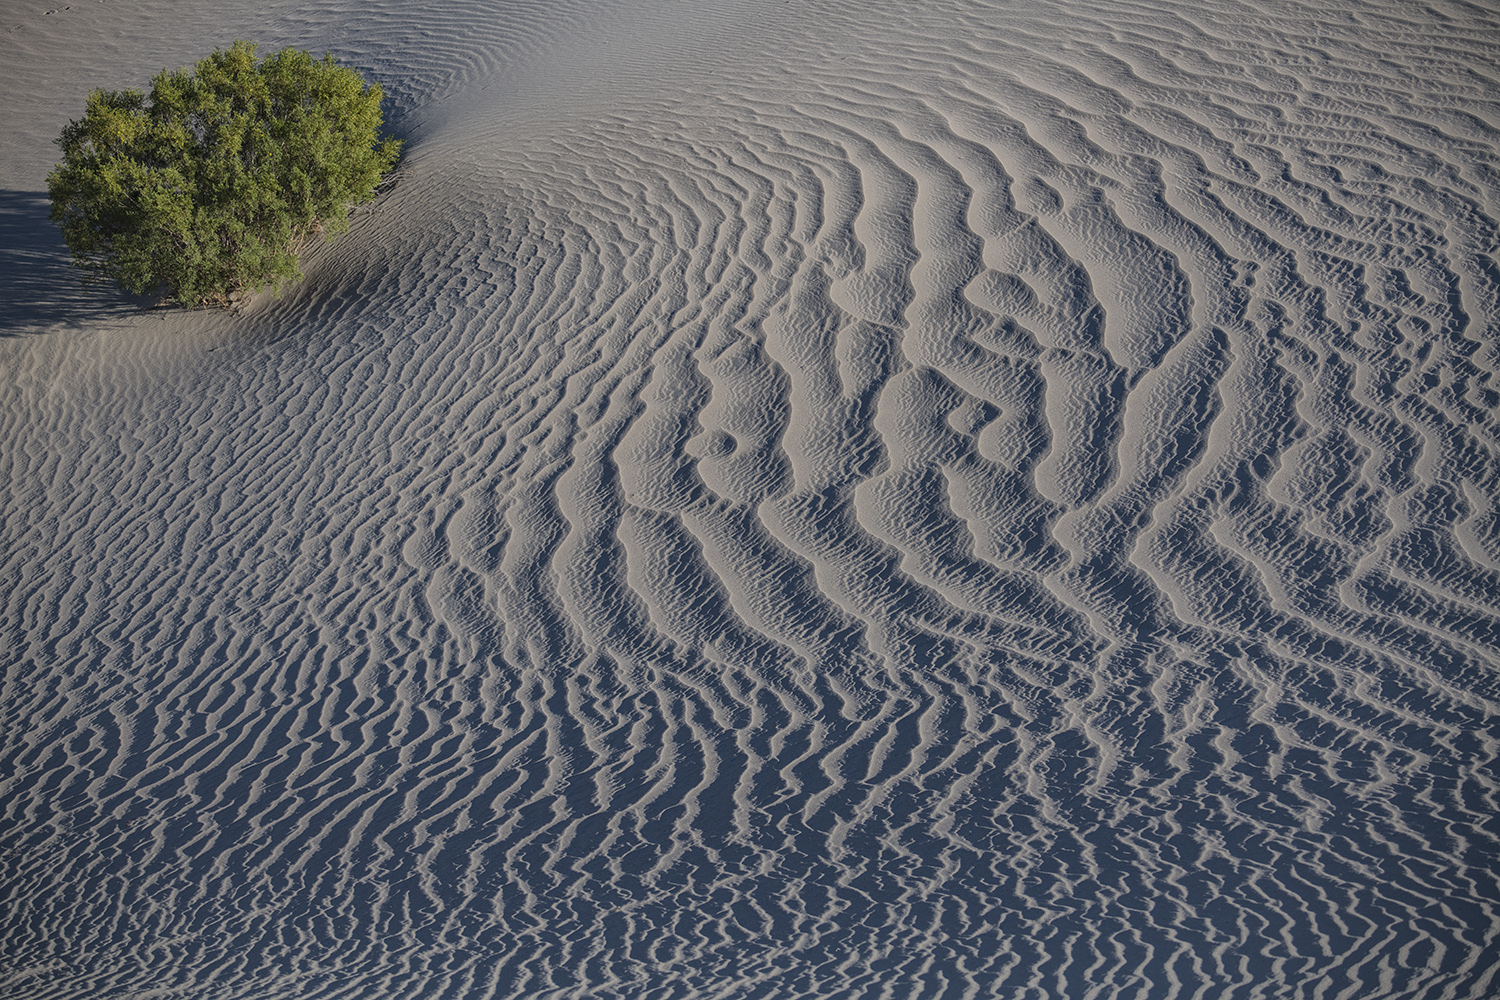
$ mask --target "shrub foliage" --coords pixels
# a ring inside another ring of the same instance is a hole
[[[135,90],[90,92],[84,118],[68,123],[57,142],[65,158],[48,176],[52,220],[59,224],[76,265],[133,293],[159,293],[186,305],[228,305],[233,296],[301,277],[297,258],[313,239],[347,229],[349,207],[372,197],[378,181],[395,163],[401,143],[380,136],[382,90],[351,70],[290,47],[257,62],[255,44],[239,41],[187,68],[163,71],[154,78],[148,95]]]

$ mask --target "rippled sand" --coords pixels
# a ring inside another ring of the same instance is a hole
[[[1485,998],[1500,988],[1500,357],[1500,11],[1483,3],[1118,1],[334,0],[219,5],[106,0],[4,10],[0,45],[12,98],[0,113],[0,655],[0,996],[8,1000],[413,998]],[[52,139],[94,86],[136,85],[238,37],[325,51],[381,81],[407,152],[398,183],[281,298],[259,297],[242,315],[144,310],[112,291],[80,292],[44,211]]]

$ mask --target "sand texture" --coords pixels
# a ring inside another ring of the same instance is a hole
[[[1482,1000],[1500,988],[1500,9],[1488,2],[1153,0],[274,0],[6,2],[0,39],[0,603],[0,999],[13,1000],[347,1000],[911,998],[1030,1000]],[[82,291],[45,212],[53,140],[92,86],[132,87],[240,37],[334,54],[387,88],[389,127],[408,143],[397,183],[306,264],[306,281],[241,313],[149,309],[113,290]]]

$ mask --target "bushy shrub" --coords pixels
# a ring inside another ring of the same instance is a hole
[[[289,47],[259,62],[254,44],[239,41],[187,68],[160,72],[148,92],[96,90],[89,94],[85,116],[68,124],[57,141],[65,158],[48,176],[52,220],[59,224],[76,265],[133,293],[158,293],[186,305],[228,305],[233,297],[301,277],[297,258],[313,239],[347,229],[349,207],[372,197],[378,181],[396,163],[401,143],[380,136],[382,90],[351,70]]]

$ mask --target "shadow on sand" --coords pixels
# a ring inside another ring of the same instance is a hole
[[[83,286],[83,273],[71,266],[67,247],[58,228],[49,221],[49,200],[46,193],[0,189],[0,336],[17,336],[29,329],[139,314],[152,300],[125,294],[106,282]]]

